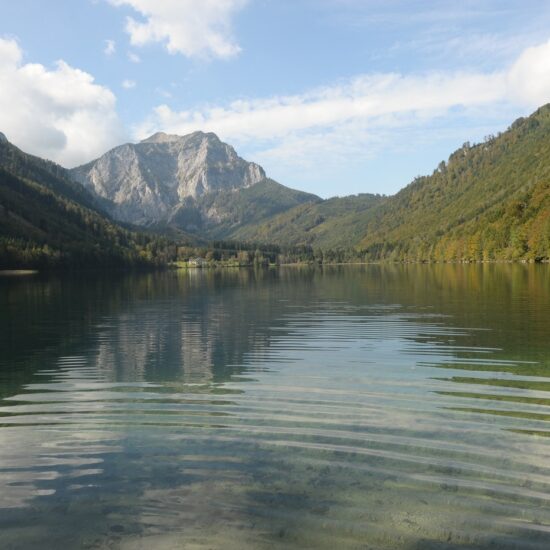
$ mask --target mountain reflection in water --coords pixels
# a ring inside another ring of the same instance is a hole
[[[550,541],[550,425],[550,268],[538,265],[371,266],[264,270],[204,270],[128,275],[0,279],[0,543],[8,548],[172,548],[176,547],[209,548],[548,548]]]

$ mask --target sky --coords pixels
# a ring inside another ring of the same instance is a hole
[[[183,135],[198,130],[215,132],[244,158],[262,164],[270,177],[288,186],[327,197],[361,193],[394,194],[417,176],[430,173],[465,141],[478,142],[507,128],[517,118],[550,101],[550,1],[541,0],[185,0],[0,0],[0,131],[21,149],[71,167],[90,161],[118,144],[138,141],[158,131]]]

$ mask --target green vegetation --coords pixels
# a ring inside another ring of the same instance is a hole
[[[256,224],[272,216],[303,204],[310,204],[320,202],[320,198],[314,195],[288,188],[270,179],[267,179],[251,187],[243,189],[237,193],[233,192],[222,193],[211,197],[205,197],[206,205],[219,211],[230,214],[229,218],[223,221],[213,229],[209,231],[209,236],[216,238],[228,235],[232,238],[239,238],[235,229],[245,227],[251,224]]]
[[[27,155],[9,143],[0,143],[0,269],[27,268],[123,267],[134,266],[151,266],[166,263],[171,252],[168,242],[164,239],[130,231],[114,223],[98,210],[91,195],[79,185],[69,180],[62,168],[52,163]]]
[[[279,213],[287,211],[299,205],[316,203],[322,200],[317,196],[288,188],[270,179],[266,179],[251,187],[212,194],[208,194],[198,198],[186,200],[174,215],[168,224],[170,228],[176,228],[197,233],[200,238],[217,239],[231,239],[242,240],[238,234],[241,228],[260,224],[265,220]],[[204,220],[201,213],[206,211],[214,213],[214,223]]]
[[[527,119],[519,119],[503,134],[487,137],[484,143],[472,146],[467,143],[457,151],[430,176],[417,178],[414,182],[370,213],[365,236],[357,246],[365,250],[369,259],[389,259],[401,261],[450,261],[519,260],[540,261],[550,259],[550,104],[540,109]]]
[[[92,210],[98,210],[94,197],[81,185],[73,181],[69,177],[66,170],[62,167],[50,161],[25,153],[7,141],[0,141],[0,166],[4,171],[21,178],[39,183],[52,192]]]
[[[386,197],[378,195],[362,194],[356,196],[338,197],[301,205],[265,220],[258,224],[247,224],[235,229],[229,236],[235,239],[270,241],[289,246],[310,246],[325,250],[347,248],[351,248],[364,236],[368,221],[368,214],[382,203]]]
[[[170,265],[189,266],[189,260],[200,258],[200,266],[262,266],[285,263],[338,263],[363,260],[362,254],[351,247],[334,251],[324,251],[307,246],[282,246],[240,241],[208,241],[174,228],[155,228],[158,232],[163,230],[168,236],[129,229],[114,222],[100,209],[95,200],[82,186],[70,180],[65,170],[56,164],[28,155],[7,142],[0,145],[0,269],[31,268],[43,269],[76,268],[150,267]],[[211,202],[208,207],[233,213],[232,217],[213,229],[213,233],[230,232],[233,227],[241,227],[297,205],[312,204],[321,201],[317,196],[295,191],[268,180],[238,193],[226,193],[204,199]],[[193,220],[186,211],[186,220]]]
[[[307,246],[281,246],[257,243],[230,241],[214,241],[205,246],[194,246],[186,245],[177,247],[175,260],[172,265],[178,267],[253,267],[287,264],[318,264],[355,263],[365,261],[362,253],[352,248],[325,251]]]
[[[488,136],[483,143],[472,146],[468,143],[452,154],[447,162],[442,162],[431,176],[419,177],[400,192],[390,197],[366,194],[304,204],[262,220],[234,227],[225,237],[239,240],[272,242],[285,246],[308,246],[321,250],[355,248],[359,257],[367,260],[420,261],[484,261],[507,260],[540,261],[550,259],[550,105],[546,105],[528,118],[518,120],[505,132],[497,136]]]
[[[99,266],[155,266],[201,258],[209,265],[258,265],[292,263],[340,263],[384,260],[424,262],[521,260],[526,261],[545,261],[550,259],[550,105],[546,105],[528,118],[517,120],[506,132],[473,146],[467,143],[438,166],[432,175],[418,178],[396,195],[389,197],[368,194],[323,200],[316,196],[287,188],[271,180],[266,180],[246,189],[209,195],[185,202],[167,225],[139,232],[116,223],[103,213],[97,199],[70,179],[66,171],[56,164],[25,154],[9,143],[0,142],[0,269]],[[213,213],[210,223],[203,220],[201,210]]]

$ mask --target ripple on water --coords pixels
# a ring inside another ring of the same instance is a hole
[[[210,319],[182,300],[177,316],[170,301],[138,303],[120,315],[96,319],[88,334],[87,348],[79,355],[52,356],[32,372],[31,378],[0,402],[0,526],[12,547],[29,547],[47,539],[46,546],[120,547],[329,548],[549,548],[550,526],[550,378],[543,375],[538,361],[506,357],[502,346],[492,345],[490,332],[455,325],[454,317],[424,308],[406,308],[397,303],[367,305],[327,299],[300,305],[278,295],[276,308],[263,323],[233,326],[234,320],[222,293],[202,298],[216,306]]]

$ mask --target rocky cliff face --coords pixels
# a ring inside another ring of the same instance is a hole
[[[232,147],[220,141],[216,134],[197,132],[184,137],[158,133],[137,144],[125,144],[108,152],[100,158],[85,165],[71,170],[71,176],[101,197],[105,199],[113,216],[120,220],[138,224],[146,224],[167,220],[184,204],[194,203],[206,195],[248,188],[265,179],[265,172],[259,165],[247,162],[238,156]]]

